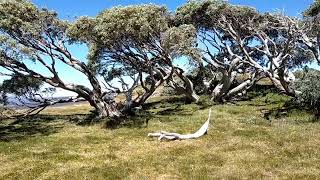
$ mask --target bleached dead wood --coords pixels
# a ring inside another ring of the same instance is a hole
[[[210,108],[208,118],[207,120],[202,126],[199,130],[192,134],[186,134],[184,135],[176,133],[172,133],[163,131],[154,133],[150,133],[149,132],[148,137],[158,137],[158,140],[166,139],[167,140],[178,140],[193,139],[198,138],[206,134],[208,130],[209,126],[209,124],[211,117],[211,110]]]

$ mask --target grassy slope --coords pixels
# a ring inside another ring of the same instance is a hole
[[[87,126],[78,124],[85,117],[81,114],[88,112],[88,107],[84,105],[75,107],[53,108],[46,111],[42,117],[13,124],[9,121],[1,121],[0,126],[0,179],[117,179],[121,178],[136,179],[183,179],[240,178],[313,178],[320,177],[320,124],[310,122],[311,116],[304,112],[292,111],[286,117],[272,118],[270,122],[263,118],[261,111],[282,107],[285,97],[268,97],[269,102],[265,104],[265,98],[259,98],[249,102],[243,102],[236,105],[216,105],[212,107],[213,117],[208,135],[196,140],[165,142],[160,142],[146,137],[147,133],[159,130],[175,131],[181,133],[191,132],[199,127],[206,120],[209,107],[196,105],[187,105],[171,102],[154,103],[150,105],[152,114],[141,118],[151,118],[147,127],[133,124],[112,130],[104,128],[102,124],[98,124]]]

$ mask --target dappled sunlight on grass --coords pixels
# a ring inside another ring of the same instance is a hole
[[[86,126],[79,125],[74,119],[84,120],[90,109],[87,105],[53,108],[47,110],[41,114],[40,118],[18,122],[6,121],[1,122],[0,128],[1,137],[0,146],[0,179],[7,179],[120,179],[124,178],[135,179],[177,179],[248,178],[252,179],[269,178],[275,179],[280,178],[306,178],[314,179],[320,176],[320,124],[311,122],[312,116],[308,112],[297,110],[291,110],[277,118],[276,113],[270,115],[269,121],[265,119],[262,110],[272,110],[282,107],[286,98],[268,95],[272,97],[265,101],[265,97],[260,97],[251,101],[233,104],[217,105],[212,106],[212,119],[208,134],[199,139],[182,141],[162,142],[146,137],[147,133],[161,130],[188,133],[196,131],[207,118],[210,106],[186,104],[178,98],[171,101],[164,99],[154,99],[148,107],[148,116],[142,116],[142,126],[133,126],[131,120],[136,122],[140,119],[129,119],[116,129],[105,128],[106,125],[102,122]],[[46,128],[51,130],[46,133],[39,131],[28,133],[29,129],[23,129],[25,125],[35,128]],[[148,123],[144,120],[148,119]]]

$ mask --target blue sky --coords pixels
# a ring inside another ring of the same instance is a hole
[[[151,3],[163,5],[168,6],[170,10],[174,11],[178,7],[185,3],[187,0],[89,0],[79,0],[75,1],[69,0],[33,0],[31,1],[41,7],[45,7],[51,9],[56,10],[62,18],[67,19],[71,19],[76,16],[86,15],[90,16],[94,16],[103,9],[108,8],[115,6],[122,5],[130,5],[134,4]],[[311,4],[314,0],[230,0],[228,1],[234,4],[247,5],[254,7],[262,12],[269,11],[279,10],[283,10],[289,15],[296,16]]]
[[[115,6],[122,5],[127,5],[147,3],[152,3],[156,4],[165,5],[172,11],[173,11],[178,7],[184,4],[187,0],[119,0],[75,0],[77,1],[69,0],[30,0],[34,3],[39,7],[44,7],[49,9],[54,10],[58,13],[60,18],[67,20],[73,20],[77,17],[85,15],[88,16],[96,16],[101,10]],[[309,6],[314,0],[229,0],[230,3],[235,4],[242,5],[246,5],[254,7],[261,12],[272,11],[282,11],[286,14],[292,16],[300,16],[301,12]],[[62,70],[60,73],[61,76],[65,76],[67,78],[67,82],[76,82],[80,84],[87,85],[88,83],[84,76],[80,74],[69,68],[65,68],[62,64],[61,66]],[[71,49],[71,50],[77,58],[85,59],[87,53],[87,49],[82,46],[78,46]]]

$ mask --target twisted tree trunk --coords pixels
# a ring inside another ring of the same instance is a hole
[[[194,86],[192,82],[187,76],[183,74],[183,70],[179,68],[175,68],[175,73],[180,80],[182,81],[183,85],[181,85],[174,80],[173,77],[169,83],[170,87],[174,89],[178,94],[184,94],[186,97],[188,101],[193,102],[198,102],[200,98],[197,94],[194,88]]]
[[[211,99],[212,100],[216,102],[222,102],[224,97],[229,91],[232,84],[237,74],[238,73],[234,72],[223,71],[223,75],[222,78],[219,83],[213,90],[211,96],[212,96]]]
[[[298,92],[299,94],[299,92],[295,90],[290,86],[293,82],[294,80],[287,79],[289,78],[289,75],[284,73],[284,71],[280,69],[278,73],[274,74],[267,72],[267,75],[274,85],[280,92],[289,96],[295,97]],[[289,72],[291,76],[295,77],[294,76],[293,73]]]
[[[100,118],[111,117],[111,118],[115,117],[119,117],[121,114],[121,112],[116,108],[116,104],[114,103],[107,103],[100,99],[94,99],[96,100],[91,100],[89,101],[90,105],[94,107],[95,109],[96,114],[97,112],[97,117]]]

